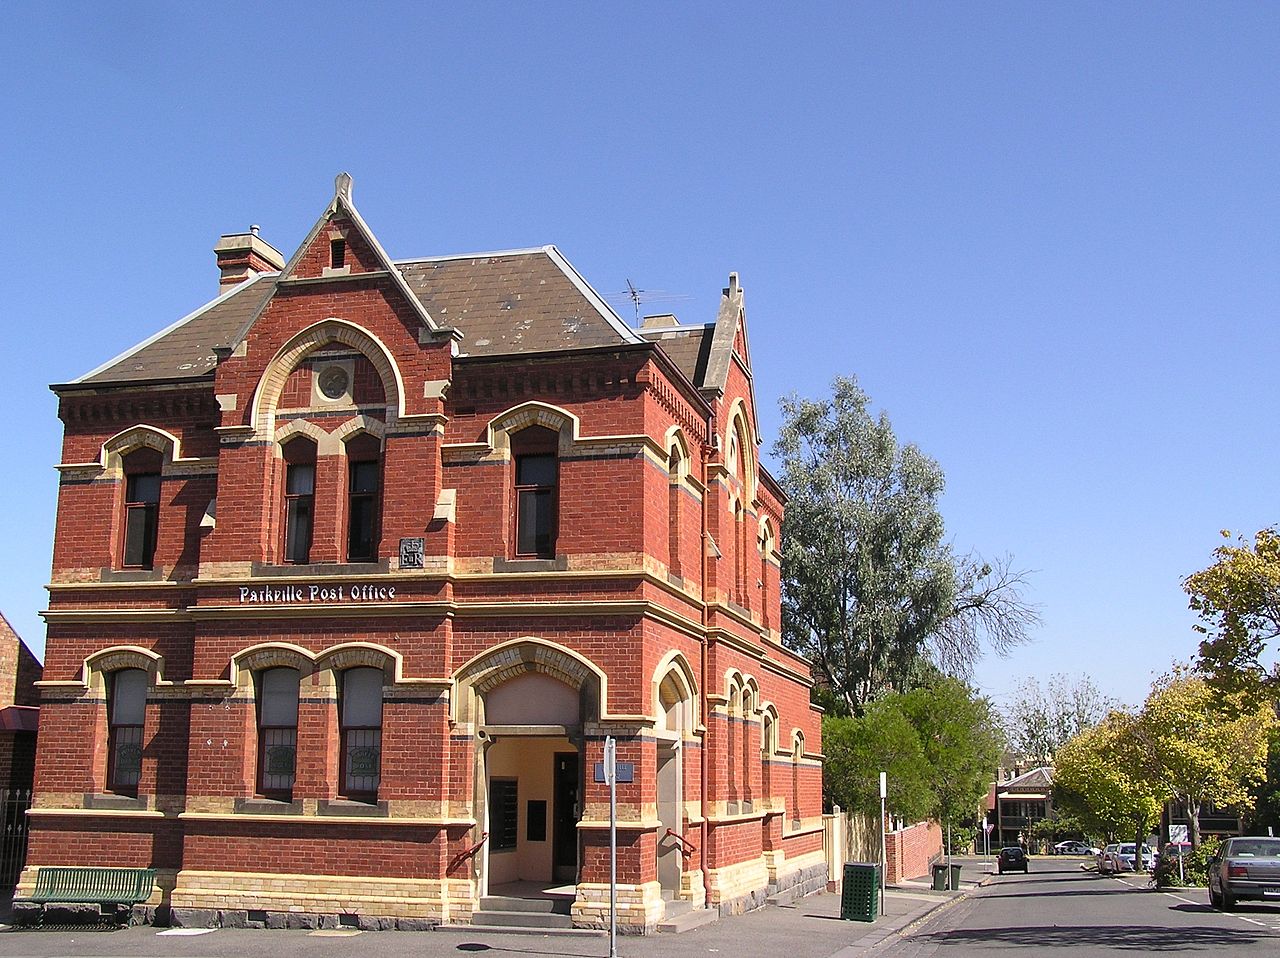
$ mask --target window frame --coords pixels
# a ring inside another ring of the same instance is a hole
[[[515,434],[511,440],[511,541],[512,557],[520,559],[555,559],[559,535],[559,503],[561,483],[561,464],[559,454],[559,434],[543,426],[531,426]],[[547,514],[545,518],[550,531],[546,548],[538,548],[536,530],[531,550],[522,549],[521,521],[525,513],[524,500],[531,495],[538,501],[545,498]],[[547,458],[551,463],[552,478],[550,483],[520,482],[523,463],[535,458]]]
[[[146,448],[135,450],[123,458],[124,483],[121,549],[120,553],[122,569],[153,570],[158,541],[159,513],[163,483],[163,456],[156,450]],[[132,534],[137,522],[141,522],[141,555],[131,555]],[[154,480],[154,498],[146,498],[138,488],[143,480]]]
[[[380,446],[375,447],[376,439],[365,434],[355,441],[348,443],[347,460],[347,513],[346,558],[348,562],[376,562],[379,558],[381,506],[384,485],[383,462]],[[368,536],[367,549],[355,550],[356,518],[356,505],[365,503],[369,506]],[[371,491],[356,491],[358,470],[371,466],[375,480],[375,488]]]
[[[339,688],[338,717],[340,738],[339,753],[340,759],[338,795],[352,801],[376,802],[380,782],[383,720],[382,716],[384,703],[383,692],[385,677],[382,669],[369,666],[356,666],[343,670],[339,676]],[[347,681],[350,673],[357,671],[365,671],[377,673],[379,677],[377,705],[378,709],[378,721],[377,725],[359,724],[349,724],[346,720],[348,697]],[[350,786],[351,738],[373,731],[372,742],[361,742],[355,747],[373,747],[377,752],[377,767],[373,776],[361,776],[374,779],[373,789],[357,789]]]
[[[142,768],[142,750],[145,731],[147,690],[150,686],[150,677],[147,670],[134,667],[117,669],[109,673],[106,701],[107,709],[108,741],[105,786],[106,792],[137,798]],[[118,681],[124,673],[139,673],[142,677],[141,708],[141,722],[116,722],[116,707],[119,702]],[[136,777],[133,782],[120,782],[117,767],[121,746],[138,746]]]
[[[300,703],[301,670],[288,666],[276,666],[255,671],[254,675],[257,737],[257,759],[255,777],[255,793],[261,797],[290,803],[297,776],[297,744],[298,722],[297,710]],[[265,724],[263,718],[266,677],[269,672],[292,671],[296,676],[294,721],[292,725]],[[294,763],[288,787],[266,787],[264,783],[267,776],[266,751],[269,746],[280,746],[281,742],[268,742],[268,732],[292,732],[291,745],[294,755]]]
[[[314,544],[316,513],[317,452],[315,443],[306,438],[294,438],[282,447],[285,470],[283,480],[283,520],[281,555],[285,564],[308,564],[310,560],[310,551]],[[296,540],[290,541],[296,529],[297,513],[305,506],[308,512],[305,546],[299,549]],[[310,469],[310,491],[306,493],[291,492],[291,482],[296,470]]]

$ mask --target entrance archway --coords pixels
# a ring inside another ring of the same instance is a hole
[[[659,823],[656,846],[657,877],[664,897],[669,900],[681,897],[684,862],[682,842],[675,837],[684,835],[684,739],[694,726],[694,688],[687,664],[681,658],[660,669],[658,673],[661,677],[656,683],[656,711],[658,720],[654,729],[656,744],[656,807]]]
[[[467,665],[459,674],[459,721],[470,719],[476,733],[475,770],[476,819],[489,836],[478,864],[480,894],[517,893],[577,883],[581,859],[578,823],[581,818],[584,790],[584,728],[598,717],[602,674],[591,663],[562,647],[531,639],[495,648]]]

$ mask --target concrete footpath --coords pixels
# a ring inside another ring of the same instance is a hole
[[[117,931],[0,931],[0,956],[43,958],[113,958],[125,955],[140,958],[214,958],[261,954],[277,958],[440,958],[487,952],[496,956],[561,956],[565,958],[605,958],[608,954],[608,938],[516,935],[480,928],[446,932],[396,932],[164,929],[134,927]],[[932,892],[924,880],[891,886],[885,897],[885,914],[872,923],[840,920],[840,895],[823,892],[785,906],[770,906],[748,914],[725,918],[682,934],[618,938],[619,958],[680,958],[718,954],[749,958],[856,958],[888,945],[901,932],[974,888],[985,876],[985,865],[966,867],[960,891]]]

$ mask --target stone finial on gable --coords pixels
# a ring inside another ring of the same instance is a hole
[[[353,178],[350,174],[344,171],[339,173],[335,179],[335,192],[338,197],[348,203],[352,201]]]
[[[739,277],[737,271],[729,273],[729,285],[725,292],[731,297],[735,296],[739,291]]]

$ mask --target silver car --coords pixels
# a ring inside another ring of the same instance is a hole
[[[1232,910],[1239,900],[1280,901],[1280,838],[1256,837],[1237,837],[1224,841],[1209,863],[1208,891],[1211,905],[1225,910]]]

